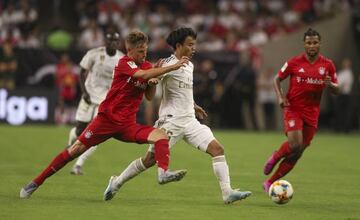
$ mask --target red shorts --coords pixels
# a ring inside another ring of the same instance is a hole
[[[79,137],[79,141],[89,148],[89,147],[97,145],[103,142],[112,137],[125,142],[135,142],[140,144],[144,143],[148,143],[148,136],[155,128],[151,126],[142,125],[135,123],[128,123],[121,125],[112,122],[105,114],[101,114],[101,113],[96,116]]]
[[[313,138],[317,130],[317,128],[313,126],[309,125],[302,119],[301,115],[297,112],[286,110],[284,110],[284,129],[286,134],[290,131],[302,130],[303,136],[303,142],[306,146],[310,145],[311,141]]]

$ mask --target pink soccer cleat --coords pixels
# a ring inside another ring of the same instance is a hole
[[[263,171],[265,175],[266,175],[270,174],[275,166],[278,162],[280,160],[276,160],[275,157],[276,150],[270,157],[267,161],[264,167],[264,171]]]
[[[268,180],[267,180],[263,182],[263,188],[266,193],[270,192],[269,191],[269,189],[272,184],[273,183]]]

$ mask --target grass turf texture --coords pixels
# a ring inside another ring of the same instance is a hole
[[[285,179],[291,182],[295,191],[293,200],[289,203],[281,206],[273,203],[262,190],[261,186],[265,177],[261,171],[267,158],[285,139],[281,132],[269,133],[256,133],[236,131],[216,131],[215,134],[225,147],[233,188],[239,187],[243,190],[250,190],[254,193],[250,198],[232,205],[223,205],[218,184],[213,172],[209,156],[181,142],[172,150],[171,168],[188,168],[188,174],[182,181],[161,186],[156,181],[156,169],[152,168],[126,184],[111,202],[103,202],[102,197],[110,175],[119,174],[132,160],[141,156],[147,149],[146,145],[129,144],[111,140],[104,143],[86,163],[84,168],[85,176],[73,176],[68,173],[72,166],[68,165],[45,182],[28,201],[19,199],[19,190],[44,168],[57,153],[63,150],[67,141],[69,128],[34,126],[12,127],[1,125],[0,133],[0,219],[148,219],[267,219],[333,219],[360,220],[360,167],[358,162],[360,153],[360,135],[339,135],[324,133],[317,134],[311,146],[305,153],[297,166]]]

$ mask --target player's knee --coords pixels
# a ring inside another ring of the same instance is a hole
[[[298,140],[293,140],[295,141],[289,141],[289,145],[293,152],[297,151],[301,149],[303,145],[302,141]]]
[[[154,153],[150,152],[146,152],[148,153],[142,158],[142,162],[145,167],[148,168],[154,166],[156,163],[155,156],[154,158]]]
[[[224,149],[220,144],[220,143],[215,140],[214,140],[208,145],[207,152],[207,153],[211,155],[213,157],[224,155]]]
[[[87,150],[87,147],[79,141],[76,141],[72,146],[68,148],[68,151],[71,157],[74,158],[78,157],[80,155]]]

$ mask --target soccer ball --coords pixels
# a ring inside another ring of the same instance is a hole
[[[277,180],[270,186],[269,191],[269,196],[273,202],[277,203],[278,204],[285,204],[289,202],[292,199],[294,191],[292,186],[288,181],[284,180]]]

